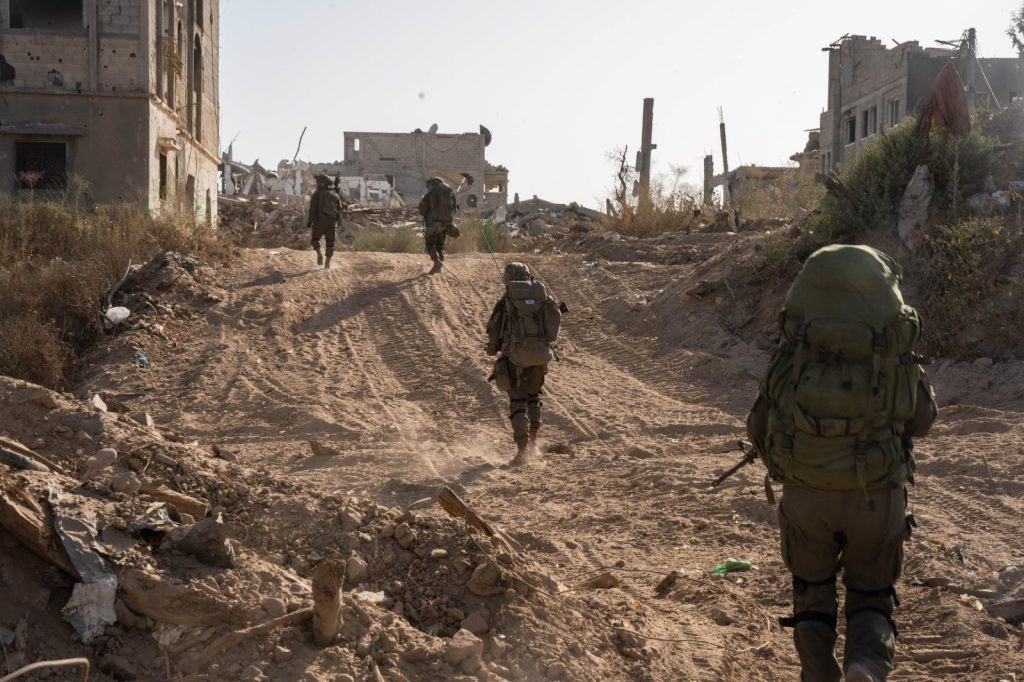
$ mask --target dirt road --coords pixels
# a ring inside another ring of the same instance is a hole
[[[775,511],[764,499],[760,466],[748,467],[715,492],[707,484],[740,455],[721,452],[742,435],[742,420],[766,357],[768,339],[748,344],[722,326],[714,305],[736,305],[735,301],[699,301],[683,295],[697,266],[622,261],[586,269],[580,256],[552,255],[523,257],[567,306],[559,363],[552,364],[544,398],[543,457],[526,469],[507,469],[512,449],[505,399],[486,380],[491,362],[483,352],[485,320],[501,291],[495,264],[487,255],[454,256],[443,275],[427,277],[425,256],[339,253],[330,272],[314,268],[310,254],[284,250],[247,250],[240,263],[218,274],[219,299],[202,317],[165,321],[162,334],[135,341],[152,363],[145,371],[123,362],[101,362],[86,383],[93,388],[139,395],[136,403],[183,437],[232,449],[247,464],[316,490],[341,492],[400,507],[434,495],[442,484],[452,485],[488,517],[515,535],[550,575],[570,587],[583,574],[612,566],[622,587],[587,593],[594,629],[623,624],[646,635],[633,656],[606,657],[602,674],[618,679],[795,680],[797,667],[788,632],[775,626],[775,616],[789,614],[789,579],[778,557]],[[912,495],[920,528],[909,545],[901,615],[900,666],[894,679],[1024,679],[1020,630],[989,617],[976,598],[928,586],[943,578],[962,588],[993,590],[1008,598],[1024,597],[1024,548],[1019,533],[1024,487],[1024,430],[1020,389],[995,391],[992,386],[1021,376],[1020,366],[944,365],[934,370],[938,383],[959,389],[958,405],[945,408],[935,437],[920,443],[920,483]],[[749,559],[755,570],[716,578],[708,571],[727,557]],[[652,587],[672,568],[683,573],[679,586],[664,599],[651,599]],[[311,439],[338,451],[337,456],[311,456]]]

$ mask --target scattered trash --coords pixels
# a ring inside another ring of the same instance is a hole
[[[128,319],[130,315],[130,311],[128,308],[121,306],[116,306],[107,309],[104,314],[107,321],[116,326]]]
[[[740,560],[732,558],[727,558],[724,563],[717,565],[712,569],[711,573],[716,574],[723,574],[733,572],[738,572],[750,570],[751,566],[751,562],[744,560]]]
[[[141,368],[150,368],[150,362],[146,354],[141,351],[136,351],[134,357],[134,363]]]
[[[599,262],[595,261],[586,261],[582,266],[586,269],[593,269],[597,267]]]

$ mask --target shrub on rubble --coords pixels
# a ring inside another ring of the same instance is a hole
[[[395,253],[418,253],[425,249],[422,236],[416,232],[404,230],[390,230],[381,232],[367,230],[357,236],[352,247],[356,251],[382,252]]]
[[[918,249],[913,267],[920,282],[920,290],[928,293],[915,303],[920,309],[925,325],[923,348],[926,353],[959,358],[987,355],[994,357],[1009,355],[1020,349],[1024,327],[1024,282],[1014,268],[1024,253],[1024,240],[1019,225],[1012,225],[1009,218],[970,218],[959,223],[939,226],[926,236],[924,244]]]
[[[449,239],[446,243],[446,249],[453,253],[494,252],[506,250],[498,227],[489,221],[475,216],[470,216],[462,219],[458,225],[462,235],[457,239]]]
[[[189,214],[169,212],[157,217],[133,204],[101,205],[88,209],[67,201],[15,201],[8,197],[0,197],[0,369],[0,373],[57,388],[74,368],[74,358],[93,344],[104,333],[100,315],[102,298],[112,284],[121,278],[129,262],[141,263],[162,250],[186,250],[222,255],[223,244],[210,229]]]
[[[963,137],[954,136],[941,129],[934,129],[928,137],[922,138],[915,133],[915,121],[909,119],[897,127],[875,136],[853,161],[841,168],[839,178],[846,190],[828,193],[822,200],[820,225],[831,234],[834,241],[851,241],[862,233],[878,229],[894,230],[897,223],[899,208],[905,190],[917,167],[922,164],[928,164],[934,183],[932,210],[951,219],[955,218],[965,198],[981,190],[992,169],[994,140],[974,131]]]

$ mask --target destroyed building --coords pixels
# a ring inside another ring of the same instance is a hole
[[[0,0],[0,171],[0,191],[18,196],[31,192],[61,197],[72,180],[94,201],[138,201],[151,210],[172,204],[189,207],[210,222],[216,220],[219,155],[219,0]]]
[[[820,115],[821,140],[819,157],[820,171],[826,172],[853,158],[873,136],[900,123],[902,119],[917,112],[927,99],[934,79],[945,64],[953,60],[977,108],[998,109],[1021,97],[1024,87],[1024,67],[1018,58],[977,59],[973,47],[974,37],[971,29],[958,48],[924,48],[915,40],[888,47],[875,37],[846,36],[825,49],[829,54],[827,110]]]
[[[506,205],[508,194],[508,169],[490,164],[485,157],[485,147],[490,143],[490,134],[485,127],[478,133],[440,134],[433,127],[427,133],[419,130],[410,133],[344,132],[344,161],[313,165],[313,172],[343,178],[362,178],[369,181],[386,181],[406,205],[415,206],[426,190],[426,180],[433,176],[442,176],[457,192],[460,211],[467,214],[488,213]]]

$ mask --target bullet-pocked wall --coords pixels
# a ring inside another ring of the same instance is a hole
[[[211,0],[0,0],[0,93],[8,104],[0,112],[0,192],[22,192],[40,173],[47,177],[42,183],[52,190],[56,175],[63,172],[88,188],[88,196],[97,201],[136,200],[155,210],[166,206],[192,206],[199,216],[215,220],[218,179],[219,115],[219,1]]]

